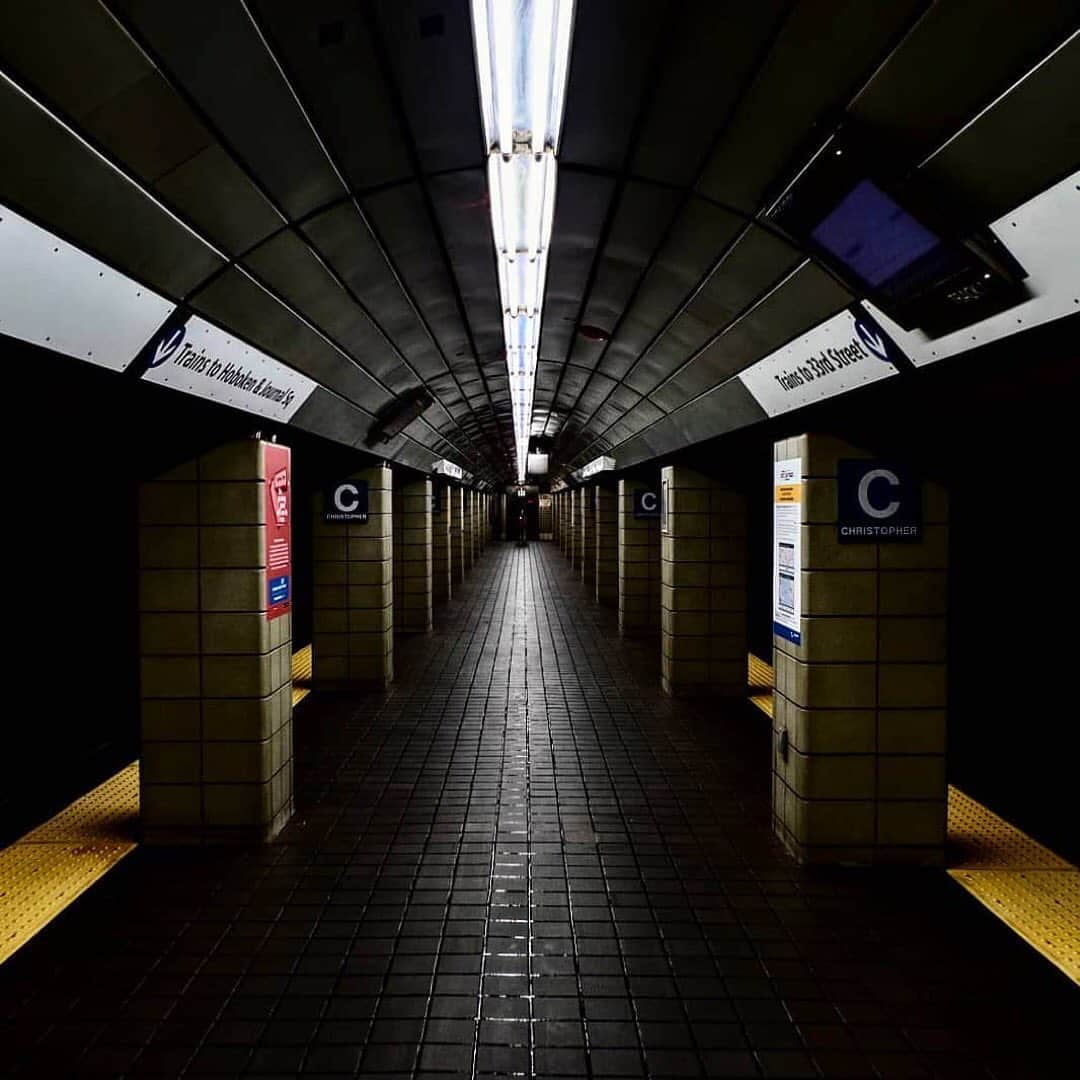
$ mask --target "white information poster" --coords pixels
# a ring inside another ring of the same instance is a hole
[[[801,533],[802,465],[800,458],[774,462],[774,492],[773,629],[775,634],[797,645],[801,644]]]

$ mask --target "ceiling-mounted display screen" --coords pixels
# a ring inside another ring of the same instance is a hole
[[[948,271],[949,257],[941,238],[917,220],[871,180],[863,180],[850,190],[811,233],[813,240],[831,254],[868,288],[883,290],[898,297]]]
[[[933,336],[951,332],[1026,300],[1025,270],[984,222],[965,220],[963,212],[928,190],[912,193],[898,168],[890,168],[886,152],[851,133],[837,136],[802,173],[771,213],[776,222],[821,263],[833,271],[857,295],[869,299],[905,329],[919,328]]]

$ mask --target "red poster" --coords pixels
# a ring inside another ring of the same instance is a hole
[[[268,597],[267,619],[271,620],[291,611],[291,459],[289,447],[268,443],[264,445],[266,485],[266,557]]]

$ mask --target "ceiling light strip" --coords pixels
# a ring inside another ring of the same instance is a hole
[[[557,171],[555,156],[561,133],[575,0],[472,0],[472,21],[485,144],[489,152],[488,171],[489,194],[513,421],[518,483],[525,482],[548,255],[555,206]]]

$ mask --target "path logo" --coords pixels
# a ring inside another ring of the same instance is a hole
[[[863,345],[874,355],[886,363],[893,363],[889,351],[889,346],[884,334],[869,325],[860,318],[856,318],[855,323],[856,332]]]
[[[152,368],[159,366],[171,357],[179,347],[185,336],[185,327],[181,325],[167,332],[155,348],[148,366]]]

